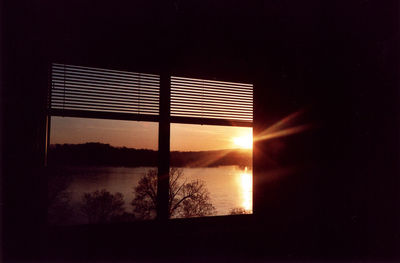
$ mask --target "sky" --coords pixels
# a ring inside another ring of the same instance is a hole
[[[109,144],[116,147],[122,147],[158,150],[158,122],[145,122],[112,120],[64,117],[52,117],[51,121],[50,144],[77,144],[89,142],[97,142]],[[252,128],[208,125],[176,124],[171,124],[171,151],[198,151],[241,148],[244,146],[237,142],[242,138],[250,139],[252,135]]]

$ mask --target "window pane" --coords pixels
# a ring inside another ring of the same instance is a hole
[[[224,126],[177,124],[171,124],[171,154],[172,180],[178,177],[176,185],[171,185],[171,192],[176,195],[176,200],[171,203],[180,204],[177,208],[172,205],[171,217],[188,217],[222,215],[252,213],[252,128]],[[181,203],[178,202],[186,197]]]
[[[157,163],[158,135],[158,123],[146,122],[110,120],[62,117],[51,117],[50,143],[48,158],[48,221],[52,224],[71,224],[104,223],[150,219],[155,217],[155,205],[147,198],[138,201],[135,192],[142,178],[148,178],[155,174]],[[155,187],[150,180],[149,188]]]

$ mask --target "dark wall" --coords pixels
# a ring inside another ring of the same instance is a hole
[[[398,105],[399,94],[397,88],[396,71],[398,60],[398,36],[395,5],[384,6],[374,2],[355,1],[347,4],[324,4],[280,9],[277,35],[279,47],[274,50],[270,66],[262,83],[263,89],[256,89],[255,100],[256,128],[260,131],[286,116],[303,109],[302,120],[295,120],[294,126],[301,124],[313,124],[313,129],[295,135],[259,143],[255,149],[271,156],[268,163],[265,156],[256,154],[255,195],[256,208],[265,214],[265,221],[275,220],[292,232],[286,236],[290,242],[296,234],[309,237],[301,241],[312,251],[333,257],[346,257],[350,255],[362,255],[367,257],[384,256],[393,256],[398,245],[398,212],[396,208],[399,200],[398,159],[399,134]]]
[[[9,259],[47,259],[51,255],[59,259],[68,254],[74,254],[76,260],[102,254],[96,248],[118,248],[124,240],[124,226],[117,232],[97,228],[95,234],[103,233],[108,238],[120,237],[120,242],[96,243],[97,237],[79,229],[57,237],[44,225],[46,180],[43,171],[43,149],[45,130],[45,106],[49,64],[55,62],[154,73],[167,69],[177,75],[254,83],[254,130],[256,135],[288,116],[292,116],[281,129],[307,125],[307,129],[296,134],[256,142],[254,153],[254,204],[255,216],[250,223],[234,219],[211,219],[191,224],[173,223],[174,232],[151,232],[161,241],[167,233],[171,238],[167,243],[176,243],[183,238],[192,239],[201,252],[193,257],[204,258],[209,254],[218,258],[237,244],[245,243],[243,249],[230,256],[237,259],[257,258],[296,259],[301,258],[324,259],[395,259],[399,242],[399,164],[398,19],[398,4],[394,1],[354,1],[325,3],[320,1],[260,1],[255,4],[244,1],[217,2],[213,1],[136,1],[124,3],[117,1],[2,1],[2,187],[3,253]],[[159,251],[179,257],[179,253],[157,240],[155,248]],[[133,233],[145,237],[145,230],[133,228]],[[146,247],[146,243],[136,241],[137,251]],[[187,243],[181,247],[194,251]],[[135,256],[132,251],[125,256]]]

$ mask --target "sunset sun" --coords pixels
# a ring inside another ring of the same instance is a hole
[[[236,137],[235,137],[232,139],[235,146],[244,149],[251,149],[253,145],[253,140],[252,135],[251,133],[240,136]]]

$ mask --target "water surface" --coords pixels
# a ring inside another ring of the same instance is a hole
[[[196,168],[182,168],[184,174],[183,179],[189,182],[192,180],[200,180],[204,182],[210,194],[211,202],[216,209],[216,215],[225,215],[229,214],[231,209],[236,208],[242,208],[248,211],[252,211],[252,170],[236,166],[220,166],[218,167]],[[72,179],[67,189],[71,198],[71,205],[74,209],[78,209],[82,201],[83,194],[89,192],[104,189],[112,193],[121,192],[124,196],[126,212],[132,212],[131,202],[134,198],[134,188],[137,186],[140,179],[150,169],[157,169],[154,167],[80,167],[68,167],[67,171],[70,175]]]

